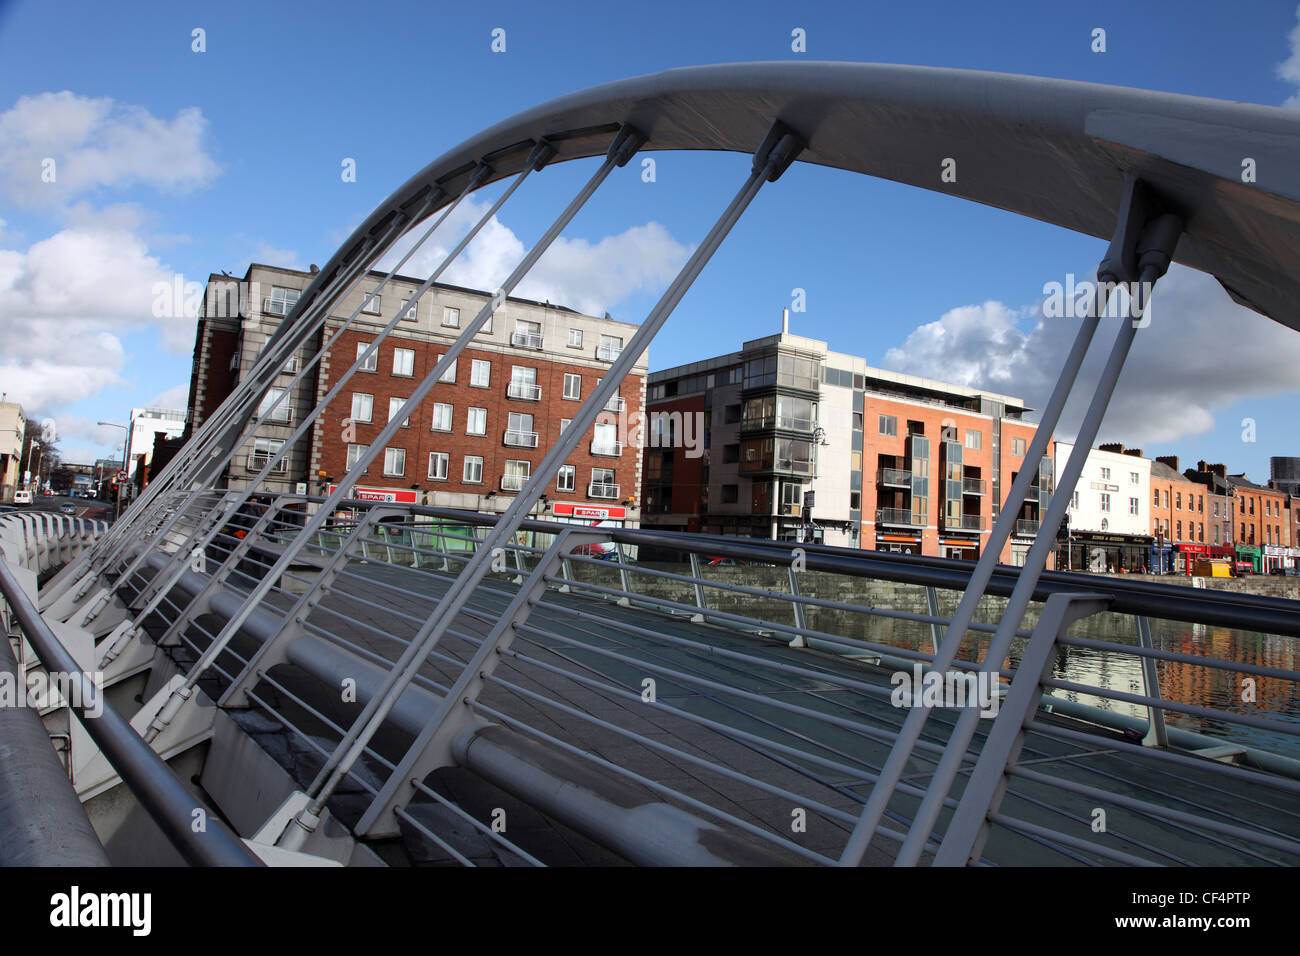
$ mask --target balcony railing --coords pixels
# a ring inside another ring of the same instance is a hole
[[[912,474],[909,470],[890,468],[881,468],[879,471],[881,485],[909,488],[911,487]]]
[[[904,508],[882,508],[877,510],[877,523],[911,527],[923,527],[926,522],[922,519],[914,519],[912,510]]]
[[[963,494],[976,495],[986,495],[986,480],[978,478],[963,478]]]
[[[265,453],[252,453],[247,456],[246,465],[247,469],[251,471],[261,471],[271,459],[274,453],[269,454]],[[286,473],[287,469],[287,458],[282,458],[271,471],[276,474]]]
[[[527,482],[530,476],[528,475],[508,474],[501,477],[501,489],[505,491],[512,491],[517,492],[521,490]]]
[[[617,499],[619,496],[619,485],[610,483],[600,482],[594,482],[589,485],[588,496],[592,498],[605,499]]]
[[[983,530],[983,519],[981,515],[975,514],[971,515],[963,515],[951,518],[945,518],[945,528],[949,530],[976,531]]]
[[[615,395],[608,400],[605,405],[603,410],[618,413],[622,413],[627,405],[622,397]]]
[[[512,346],[537,350],[543,349],[543,338],[541,332],[536,332],[520,330],[516,330],[512,332],[510,341]]]
[[[1023,535],[1037,535],[1041,525],[1040,521],[1036,519],[1017,519],[1014,530],[1016,534]]]
[[[604,442],[592,441],[590,448],[591,454],[600,456],[615,457],[621,457],[623,449],[623,443],[619,442]]]
[[[532,401],[539,401],[541,396],[541,390],[540,386],[534,384],[515,382],[508,383],[507,392],[508,397],[518,399]]]
[[[741,427],[745,430],[764,429],[773,427],[788,430],[810,433],[816,430],[816,420],[775,415],[762,415],[753,417],[742,419]]]
[[[263,313],[273,315],[286,316],[296,303],[296,300],[292,302],[281,299],[277,299],[268,297],[263,299],[262,308]]]
[[[609,362],[613,362],[618,359],[622,351],[622,346],[618,346],[603,344],[597,347],[596,356],[598,360]]]
[[[536,448],[538,444],[538,434],[532,431],[506,430],[504,437],[504,443],[509,446],[519,447]]]

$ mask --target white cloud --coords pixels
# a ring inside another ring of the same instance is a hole
[[[183,383],[172,387],[158,394],[147,403],[149,407],[184,410],[187,406],[189,394],[189,383]]]
[[[1296,392],[1295,368],[1300,367],[1300,336],[1278,323],[1233,303],[1212,277],[1175,265],[1155,289],[1149,327],[1139,330],[1099,434],[1099,441],[1120,441],[1136,447],[1160,446],[1213,429],[1216,411],[1243,399]],[[900,347],[887,351],[883,364],[892,369],[1019,397],[1038,410],[1046,403],[1078,328],[1076,320],[1038,316],[1035,326],[1026,334],[1018,324],[1025,314],[994,301],[980,306],[962,306],[913,331]],[[1074,436],[1116,332],[1116,319],[1103,319],[1056,433],[1066,441]]]
[[[220,171],[203,146],[207,123],[198,107],[182,108],[170,122],[159,118],[140,107],[118,103],[111,98],[89,98],[65,91],[21,97],[12,108],[0,115],[0,194],[23,206],[56,207],[68,204],[74,197],[106,187],[120,189],[143,184],[167,193],[183,193],[210,183]]]
[[[1300,108],[1300,7],[1296,7],[1297,22],[1288,35],[1288,42],[1291,56],[1277,66],[1276,71],[1279,78],[1297,87],[1297,92],[1292,94],[1282,105],[1286,107]]]
[[[584,313],[599,315],[633,294],[665,285],[674,277],[693,249],[676,241],[660,223],[651,222],[596,241],[559,237],[513,293],[521,297],[563,305]],[[440,281],[486,291],[495,290],[528,251],[513,231],[494,216],[452,266],[443,275]],[[468,197],[401,270],[404,275],[428,276],[490,206]],[[391,268],[414,243],[414,237],[401,242],[383,258],[377,268],[385,271]],[[416,229],[416,239],[427,227],[427,222]]]
[[[164,344],[179,351],[192,347],[194,320],[180,316],[153,316],[154,290],[157,283],[170,283],[172,276],[133,233],[109,229],[75,227],[60,231],[22,251],[0,249],[0,377],[10,395],[32,410],[47,410],[94,395],[103,388],[122,383],[121,372],[126,362],[120,335],[150,327],[160,330]]]

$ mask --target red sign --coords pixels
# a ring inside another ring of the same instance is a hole
[[[413,490],[373,488],[360,486],[355,486],[347,497],[355,500],[415,504],[419,503],[419,493]],[[328,489],[328,493],[332,495],[338,486],[332,483]]]
[[[617,519],[624,519],[626,515],[626,508],[619,506],[594,506],[579,504],[557,502],[553,506],[553,513],[558,516],[569,516],[594,520]]]

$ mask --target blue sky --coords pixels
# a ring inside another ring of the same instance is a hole
[[[738,61],[813,59],[909,63],[1051,76],[1281,106],[1300,84],[1296,3],[1091,3],[1068,10],[1044,3],[465,4],[129,4],[21,2],[0,4],[0,391],[57,422],[69,458],[112,453],[118,432],[94,426],[162,396],[182,398],[191,371],[192,321],[151,317],[152,281],[175,274],[201,283],[212,270],[242,274],[250,260],[301,267],[324,260],[377,203],[427,162],[489,125],[550,98],[607,81],[679,66]],[[806,289],[808,310],[792,317],[792,329],[879,365],[1011,392],[1038,403],[1060,360],[1060,329],[1034,329],[1043,282],[1090,274],[1104,249],[1100,241],[948,197],[831,170],[799,166],[763,193],[650,350],[653,369],[736,349],[742,339],[776,330],[793,288]],[[1236,308],[1202,276],[1174,270],[1164,314],[1187,320],[1186,332],[1135,353],[1101,437],[1141,445],[1147,453],[1219,460],[1262,481],[1269,455],[1300,454],[1298,347],[1264,318]],[[655,184],[642,183],[631,166],[615,175],[542,264],[535,290],[638,322],[747,173],[747,156],[660,154]],[[550,168],[519,192],[484,245],[453,278],[485,284],[537,237],[591,171],[588,163]],[[39,162],[45,155],[63,160],[57,184],[41,183]],[[1234,368],[1219,362],[1224,328],[1233,328]],[[627,230],[648,240],[637,263],[628,262]],[[790,35],[796,26],[807,31],[807,54],[792,53]],[[1108,31],[1104,55],[1089,50],[1094,27]],[[506,53],[491,52],[491,30],[506,29]],[[339,163],[356,159],[357,182],[342,182]],[[195,27],[206,30],[206,53],[190,50]],[[1253,419],[1255,442],[1242,441],[1243,419]]]

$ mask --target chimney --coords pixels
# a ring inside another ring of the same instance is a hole
[[[1120,454],[1124,454],[1124,447],[1122,443],[1104,443],[1099,445],[1098,446],[1098,450]]]
[[[1143,457],[1141,448],[1133,448],[1122,451],[1122,453],[1126,455],[1140,458]]]
[[[784,335],[789,334],[789,308],[783,308],[782,329],[782,334]]]
[[[1222,479],[1226,479],[1226,466],[1221,463],[1217,463],[1208,465],[1208,470]]]
[[[1155,460],[1166,465],[1176,472],[1179,472],[1179,460],[1177,456],[1158,456]]]

